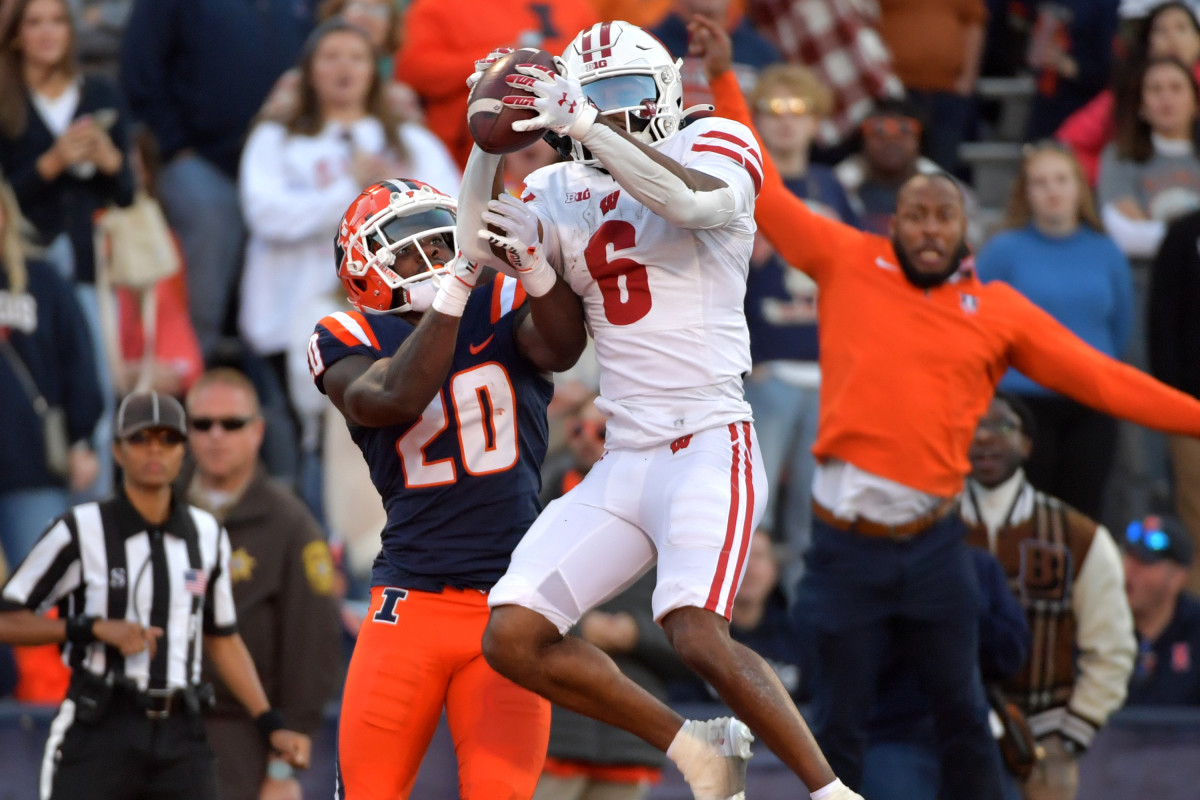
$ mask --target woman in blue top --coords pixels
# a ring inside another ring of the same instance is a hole
[[[1046,142],[1027,148],[1008,206],[1006,228],[983,248],[976,262],[981,280],[1002,280],[1012,285],[1089,344],[1112,357],[1120,357],[1128,343],[1133,313],[1133,293],[1129,263],[1113,241],[1104,233],[1085,177],[1075,157],[1057,143]],[[1032,457],[1025,466],[1031,482],[1041,490],[1058,497],[1091,517],[1099,516],[1103,488],[1112,465],[1117,438],[1116,421],[1046,389],[1012,369],[999,384],[1002,389],[1022,395],[1034,412],[1037,427]]]

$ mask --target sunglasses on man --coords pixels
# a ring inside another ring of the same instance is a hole
[[[909,136],[920,137],[922,126],[918,120],[908,117],[900,117],[886,116],[869,118],[862,123],[862,131],[864,136],[871,137],[886,137]]]
[[[194,417],[189,421],[189,425],[193,430],[204,433],[210,431],[215,425],[227,432],[239,431],[255,419],[255,417],[224,417],[220,418],[208,417]]]

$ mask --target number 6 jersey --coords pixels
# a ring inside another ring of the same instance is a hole
[[[548,258],[583,301],[588,327],[595,341],[600,377],[599,409],[609,415],[607,443],[611,447],[651,447],[697,431],[752,418],[743,396],[742,378],[750,369],[749,339],[743,304],[754,233],[754,197],[761,183],[761,160],[752,133],[740,123],[709,117],[696,122],[656,146],[658,151],[687,167],[721,178],[735,193],[735,215],[725,226],[709,229],[682,229],[651,212],[602,170],[572,162],[549,166],[529,175],[525,197],[542,221]]]
[[[553,383],[517,352],[514,327],[524,315],[517,313],[526,296],[515,279],[496,275],[494,282],[477,287],[471,294],[461,322],[450,374],[417,421],[375,429],[349,424],[350,435],[362,451],[388,516],[372,578],[373,586],[394,586],[437,592],[446,587],[488,589],[506,570],[512,550],[539,512],[540,466],[547,447],[546,407],[553,393]],[[397,316],[345,312],[333,313],[319,321],[309,343],[309,367],[322,393],[324,371],[342,358],[360,354],[376,360],[392,356],[416,326]]]

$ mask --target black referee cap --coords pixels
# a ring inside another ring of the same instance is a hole
[[[155,392],[135,392],[125,397],[121,403],[116,416],[115,429],[117,438],[125,439],[142,430],[156,428],[174,431],[185,437],[187,433],[185,412],[181,404],[172,396]]]

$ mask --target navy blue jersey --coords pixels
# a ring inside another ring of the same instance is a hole
[[[419,418],[411,423],[378,428],[349,425],[350,433],[369,464],[371,479],[382,498],[388,519],[372,575],[372,584],[438,592],[444,587],[488,589],[504,574],[516,544],[539,512],[540,468],[547,446],[546,408],[554,390],[551,380],[516,352],[515,327],[525,295],[516,279],[501,276],[472,292],[460,325],[450,376]],[[397,316],[339,312],[321,319],[309,343],[309,364],[317,386],[324,393],[323,374],[334,362],[355,354],[377,359],[392,356],[415,327]]]

